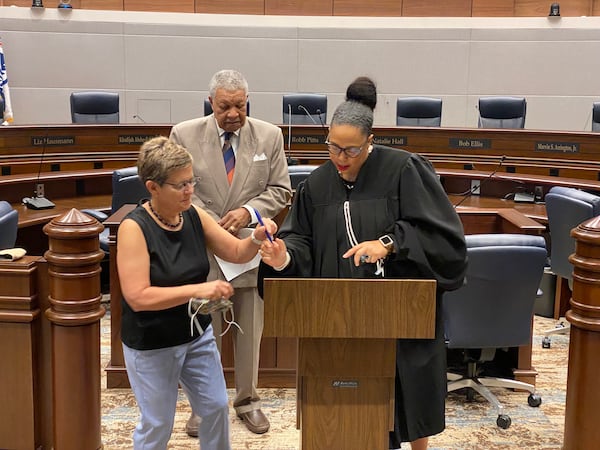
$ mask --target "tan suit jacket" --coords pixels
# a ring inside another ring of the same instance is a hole
[[[194,203],[205,209],[217,220],[229,211],[247,204],[258,210],[263,217],[273,218],[284,208],[291,196],[291,188],[281,130],[274,125],[257,119],[248,117],[244,126],[240,129],[238,145],[236,149],[236,164],[231,187],[228,182],[223,159],[221,144],[216,121],[213,114],[205,117],[189,120],[175,125],[171,132],[171,139],[183,146],[191,153],[194,159],[194,175],[199,178],[195,191]],[[256,287],[257,271],[253,270],[239,276],[232,281],[233,287]],[[209,279],[224,278],[213,259]],[[241,230],[239,236],[246,237],[250,231]]]

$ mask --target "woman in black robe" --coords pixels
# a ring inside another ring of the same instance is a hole
[[[401,150],[372,144],[373,110],[356,101],[346,101],[337,108],[332,118],[327,143],[331,159],[319,167],[299,186],[291,208],[274,243],[265,241],[261,247],[262,261],[259,279],[272,276],[335,278],[406,278],[435,279],[437,283],[437,311],[440,312],[442,292],[462,286],[466,265],[466,249],[462,224],[441,185],[431,164],[421,156]],[[397,345],[394,431],[390,433],[390,448],[400,447],[400,442],[411,442],[412,450],[427,449],[428,436],[441,432],[445,427],[446,361],[442,317],[438,312],[436,319],[436,338],[428,340],[398,340]]]

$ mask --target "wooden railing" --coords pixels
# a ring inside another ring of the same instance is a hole
[[[486,196],[501,197],[517,192],[535,193],[540,199],[552,186],[559,185],[600,192],[600,134],[584,132],[490,129],[378,127],[373,130],[376,143],[404,149],[424,155],[432,162],[449,194],[459,194],[470,190],[472,181],[482,182],[481,193]],[[111,195],[110,177],[114,169],[134,165],[142,142],[150,137],[170,134],[171,125],[125,124],[121,125],[85,125],[13,126],[3,128],[0,143],[0,198],[18,205],[23,197],[31,196],[37,181],[45,183],[46,197],[53,199]],[[330,157],[324,144],[327,131],[321,126],[292,126],[290,139],[288,126],[282,126],[287,155],[303,164],[321,164]],[[106,203],[95,207],[107,207]]]

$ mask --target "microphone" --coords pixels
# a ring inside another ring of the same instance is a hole
[[[26,197],[22,199],[22,203],[29,209],[41,210],[42,209],[50,209],[55,207],[55,204],[46,198],[45,197],[44,183],[40,183],[40,177],[42,166],[43,161],[46,149],[47,140],[48,136],[48,130],[44,138],[43,147],[41,152],[36,183],[36,187],[34,192],[35,196],[33,197]]]
[[[296,165],[298,164],[298,160],[292,158],[291,153],[292,131],[292,107],[291,103],[288,103],[288,151],[287,162],[288,166],[292,165]]]
[[[313,124],[317,125],[317,123],[311,114],[307,109],[307,108],[300,104],[298,105],[298,109],[302,111],[310,118],[313,123]]]
[[[503,155],[502,156],[499,163],[495,169],[484,179],[477,185],[474,186],[465,193],[462,199],[453,205],[455,209],[461,204],[468,198],[473,195],[474,192],[478,190],[493,177],[502,166],[507,156]]]
[[[316,113],[319,119],[320,124],[324,134],[325,140],[327,140],[328,132],[327,128],[321,116],[321,114],[322,114],[320,109],[318,109],[317,108]]]

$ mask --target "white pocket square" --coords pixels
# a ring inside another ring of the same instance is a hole
[[[262,153],[263,154],[258,154],[254,155],[253,160],[254,161],[259,161],[266,160],[267,158],[266,154]]]

